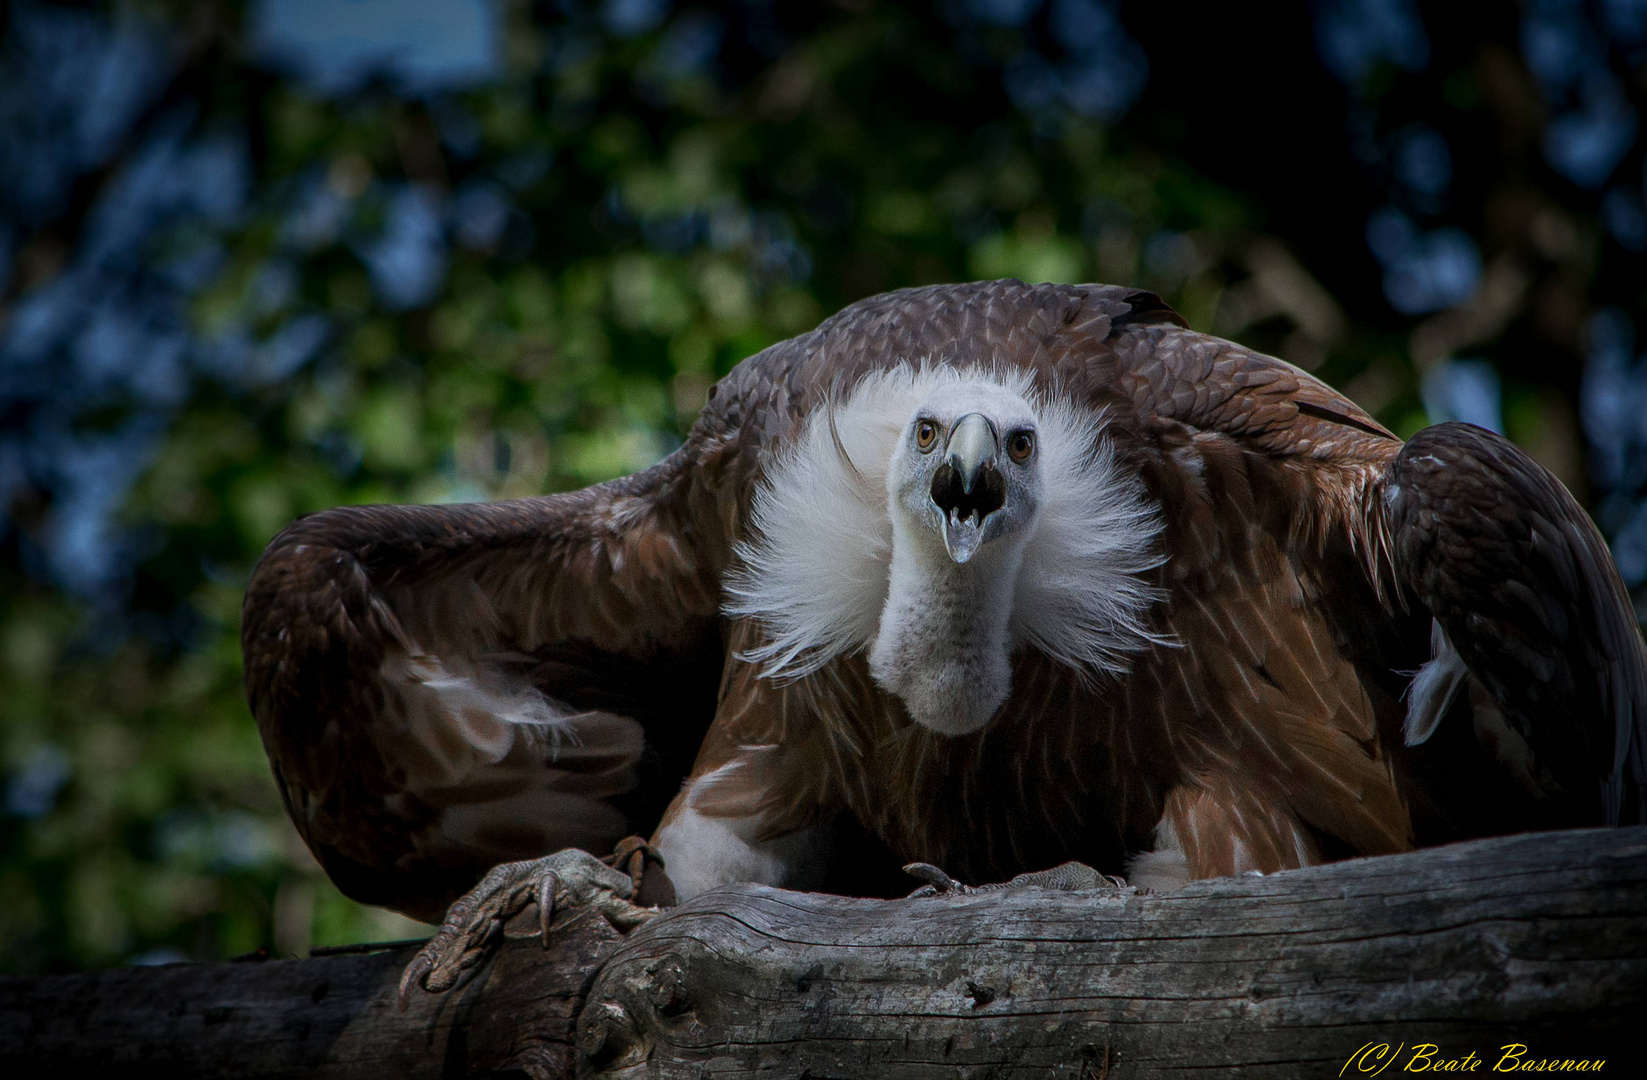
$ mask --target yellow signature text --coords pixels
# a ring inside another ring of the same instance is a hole
[[[1534,1056],[1527,1045],[1519,1043],[1506,1044],[1483,1056],[1472,1049],[1464,1052],[1444,1051],[1437,1043],[1393,1044],[1386,1042],[1369,1042],[1350,1055],[1338,1075],[1379,1075],[1393,1066],[1400,1073],[1526,1072],[1601,1072],[1607,1063],[1604,1059],[1550,1058]]]

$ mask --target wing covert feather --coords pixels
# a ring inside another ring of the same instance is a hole
[[[1425,429],[1409,440],[1390,472],[1384,499],[1400,583],[1428,609],[1517,734],[1528,743],[1544,768],[1543,791],[1560,818],[1574,825],[1647,819],[1642,793],[1647,786],[1647,661],[1630,600],[1603,538],[1570,493],[1553,476],[1507,440],[1470,424],[1448,423]]]
[[[713,501],[694,492],[692,481],[714,466],[685,452],[645,473],[579,492],[485,505],[351,507],[303,518],[271,542],[248,587],[241,630],[248,698],[294,822],[338,885],[358,898],[429,918],[494,864],[574,845],[602,851],[633,827],[619,797],[638,788],[660,746],[686,762],[713,709],[713,682],[690,670],[720,650],[715,628],[720,560],[724,557]]]

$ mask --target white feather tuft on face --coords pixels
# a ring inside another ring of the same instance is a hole
[[[767,677],[799,677],[812,673],[835,656],[856,650],[874,638],[886,594],[893,531],[885,507],[886,470],[893,446],[918,399],[910,400],[908,385],[874,375],[845,404],[829,403],[808,418],[798,439],[773,464],[755,496],[752,521],[756,540],[739,544],[736,551],[742,563],[727,575],[725,612],[734,616],[755,616],[765,624],[770,641],[745,657],[764,666]],[[892,382],[884,394],[864,394],[872,379],[877,385]]]
[[[1147,629],[1147,608],[1162,595],[1141,576],[1166,561],[1155,542],[1163,524],[1140,479],[1117,465],[1111,445],[1102,437],[1103,414],[1080,409],[1066,399],[1033,401],[1037,413],[1044,475],[1043,509],[1037,531],[1026,546],[1018,577],[1012,624],[1014,642],[1029,644],[1066,666],[1086,673],[1125,672],[1131,653],[1165,640]]]
[[[772,463],[754,498],[753,539],[736,547],[741,563],[727,576],[727,615],[757,617],[767,629],[768,643],[744,655],[770,678],[796,678],[810,674],[835,657],[867,648],[875,641],[887,596],[893,532],[887,509],[887,470],[894,449],[917,407],[938,388],[949,383],[990,382],[1028,402],[1036,415],[1044,483],[1039,524],[1025,546],[1010,623],[1013,646],[1031,645],[1059,662],[1087,674],[1124,671],[1130,655],[1157,639],[1146,627],[1147,609],[1159,594],[1139,576],[1164,561],[1154,542],[1162,525],[1140,481],[1119,467],[1102,433],[1102,415],[1038,393],[1026,371],[904,365],[863,378],[849,393],[813,411],[796,440]]]

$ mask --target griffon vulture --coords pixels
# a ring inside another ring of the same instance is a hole
[[[1157,890],[1206,876],[1273,871],[1476,835],[1643,819],[1647,662],[1626,591],[1597,530],[1561,484],[1505,440],[1467,424],[1438,424],[1403,443],[1345,397],[1289,364],[1194,331],[1152,294],[1120,288],[999,282],[905,290],[856,303],[809,332],[748,358],[718,384],[682,448],[646,471],[578,492],[483,505],[346,507],[298,520],[268,546],[246,594],[242,635],[249,699],[292,820],[333,881],[349,896],[431,921],[496,866],[407,975],[444,987],[506,916],[537,895],[546,922],[557,894],[634,920],[648,851],[682,899],[732,881],[890,894],[882,869],[917,860],[986,883],[1075,860]],[[594,860],[637,831],[651,837],[620,852],[635,879]]]

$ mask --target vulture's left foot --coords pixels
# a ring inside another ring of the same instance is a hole
[[[463,972],[478,963],[503,931],[506,922],[535,901],[538,906],[538,930],[547,949],[551,919],[558,908],[585,906],[601,913],[620,931],[627,931],[658,914],[658,908],[643,907],[631,901],[641,887],[629,865],[619,870],[583,850],[567,849],[543,858],[499,865],[489,872],[479,885],[451,905],[440,928],[407,967],[399,983],[399,1008],[405,1010],[414,985],[436,994],[453,987]],[[620,847],[615,859],[619,865],[645,863]]]
[[[956,882],[935,865],[918,862],[903,866],[904,872],[927,883],[909,894],[910,898],[972,894],[987,891],[1026,888],[1039,888],[1063,891],[1101,891],[1115,893],[1129,888],[1123,878],[1103,874],[1082,863],[1071,861],[1047,870],[1021,874],[1004,883],[969,886]]]

